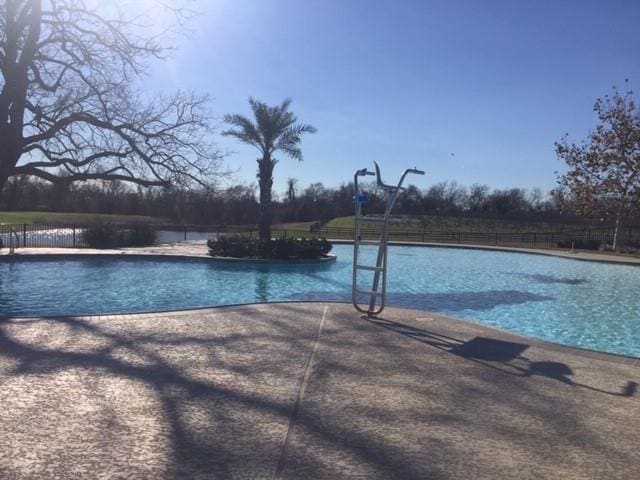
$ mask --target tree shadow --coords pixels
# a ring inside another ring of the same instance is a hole
[[[529,274],[517,272],[502,272],[503,274],[516,276],[535,282],[543,284],[553,284],[576,285],[580,285],[590,283],[590,280],[582,278],[573,278],[561,277],[553,275],[539,274]]]
[[[211,408],[215,405],[232,404],[248,413],[265,412],[270,415],[287,417],[289,407],[270,398],[223,383],[200,380],[164,357],[157,347],[163,345],[162,341],[152,336],[138,335],[129,336],[108,331],[91,322],[75,317],[44,318],[30,322],[46,324],[50,322],[66,327],[70,341],[58,348],[44,348],[28,342],[21,342],[8,335],[2,327],[12,320],[0,321],[0,355],[13,359],[14,365],[9,374],[13,376],[41,375],[45,376],[76,369],[96,372],[100,375],[107,374],[111,377],[128,379],[152,389],[161,407],[158,417],[163,419],[171,432],[168,436],[171,458],[166,458],[166,466],[171,478],[192,478],[206,473],[223,478],[233,475],[231,469],[237,456],[232,445],[228,446],[214,438],[203,438],[200,432],[193,431],[184,417],[185,405],[197,403],[206,410],[209,425],[223,424],[234,412]],[[171,339],[172,345],[190,348],[207,343],[232,348],[239,345],[236,339],[213,336],[209,338],[194,338]],[[102,345],[98,348],[85,351],[75,351],[69,348],[80,335],[99,340]],[[233,372],[235,365],[223,362],[222,355],[216,359],[217,368]],[[264,439],[254,438],[256,449],[264,448]],[[241,337],[241,345],[252,339]],[[123,352],[129,355],[123,359]]]
[[[126,441],[120,431],[112,431],[118,424],[118,410],[121,406],[113,403],[113,393],[100,391],[105,378],[126,379],[151,391],[160,408],[153,416],[161,419],[165,429],[169,455],[165,460],[166,478],[223,478],[255,476],[264,466],[259,464],[261,456],[268,468],[278,452],[280,442],[273,438],[274,433],[258,422],[266,420],[281,425],[291,421],[292,399],[287,395],[279,397],[269,391],[256,391],[254,386],[265,385],[285,375],[297,386],[300,372],[287,370],[269,356],[278,350],[289,359],[299,358],[299,364],[303,364],[309,355],[316,328],[301,328],[301,324],[276,317],[269,320],[270,331],[258,332],[242,328],[228,335],[173,335],[165,333],[148,333],[107,328],[110,320],[105,319],[105,326],[81,317],[43,317],[36,319],[0,318],[0,356],[11,360],[9,369],[0,370],[0,376],[47,378],[80,370],[89,373],[93,401],[100,405],[106,415],[111,415],[110,426],[104,433],[115,443]],[[376,445],[366,432],[349,432],[354,444],[342,445],[343,450],[378,469],[394,463],[399,452],[390,446]],[[338,428],[333,429],[317,418],[302,415],[295,421],[298,427],[329,443],[341,446],[343,432]],[[219,381],[200,378],[190,370],[196,361],[215,365],[216,370],[233,381]],[[398,466],[391,478],[419,479],[425,474],[424,466],[409,463]],[[191,360],[186,364],[175,363],[175,348],[190,354],[203,346],[208,353],[207,359]],[[24,327],[48,331],[43,337],[25,339],[14,333]],[[316,467],[314,456],[294,459],[298,469],[313,471]],[[197,431],[187,413],[196,406],[200,416],[199,424],[211,431]],[[241,362],[243,352],[260,352],[255,362]],[[334,373],[348,370],[337,362],[330,365]],[[285,305],[283,311],[297,312],[294,305]],[[91,348],[77,347],[88,339],[92,344]],[[323,339],[323,345],[332,346],[331,338]],[[240,451],[252,453],[250,458],[243,457]],[[57,343],[52,346],[48,343],[52,339]],[[102,465],[93,465],[97,472]],[[0,464],[0,476],[5,474]]]
[[[48,377],[80,370],[92,372],[89,382],[95,402],[104,397],[104,413],[115,418],[122,405],[115,404],[111,390],[101,390],[105,378],[125,379],[151,391],[157,402],[168,444],[166,478],[227,478],[237,476],[272,476],[256,474],[257,460],[282,440],[260,422],[284,425],[294,420],[296,429],[339,452],[341,456],[353,458],[383,478],[411,479],[447,477],[440,464],[418,461],[412,451],[386,434],[361,428],[346,415],[311,400],[293,420],[291,386],[300,384],[302,373],[290,367],[305,364],[309,358],[317,331],[317,324],[300,317],[310,315],[309,310],[297,304],[281,304],[268,317],[268,329],[249,323],[224,332],[214,326],[176,333],[170,323],[157,331],[137,328],[133,319],[128,327],[76,317],[58,317],[35,319],[0,319],[0,357],[12,360],[0,373],[17,377],[36,375],[41,383]],[[395,335],[366,335],[382,327],[485,366],[518,376],[543,375],[561,382],[571,376],[561,369],[526,361],[523,355],[528,345],[486,345],[480,340],[473,343],[384,319],[371,319],[367,322],[329,323],[318,343],[320,354],[329,350],[336,354],[319,355],[312,380],[321,383],[340,375],[356,380],[379,381],[381,386],[394,381],[392,374],[417,367],[407,363]],[[429,424],[449,425],[459,420],[415,405],[401,405],[389,412],[386,405],[363,405],[361,399],[348,397],[355,419],[360,416],[393,424],[404,416],[415,423],[415,428],[428,430]],[[287,454],[287,465],[312,478],[326,466],[320,454],[302,449]],[[419,447],[426,453],[447,459],[453,447],[429,443]],[[258,310],[249,306],[234,310],[240,316],[230,321],[251,320]],[[204,365],[215,368],[215,377],[199,377],[192,365]],[[373,353],[381,348],[383,352],[379,360],[389,375],[379,378]],[[341,356],[353,353],[367,357],[367,362],[348,362]],[[197,431],[189,415],[195,408],[199,421],[208,431]],[[105,431],[109,444],[124,441],[110,429]],[[27,327],[37,331],[35,336],[22,335],[19,331]],[[393,386],[400,392],[414,387],[400,382]],[[467,388],[459,379],[451,378],[446,381]],[[287,358],[292,363],[284,366],[276,358]],[[268,389],[261,391],[253,387],[266,384]],[[243,457],[240,450],[251,452],[251,457]],[[226,316],[225,308],[212,314]],[[284,376],[291,385],[278,383]],[[419,393],[423,399],[428,392],[422,388]],[[68,392],[69,401],[74,398],[74,392]],[[548,422],[558,421],[549,414]],[[325,392],[332,398],[336,391]],[[438,378],[438,370],[430,372]]]

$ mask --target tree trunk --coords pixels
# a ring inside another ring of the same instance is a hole
[[[9,177],[15,173],[15,167],[22,154],[22,148],[24,120],[29,84],[29,68],[36,54],[41,30],[41,20],[42,0],[21,3],[19,2],[6,2],[4,31],[6,36],[3,40],[3,65],[2,69],[3,87],[0,96],[0,195]]]
[[[4,193],[4,188],[10,176],[10,175],[6,170],[8,169],[4,168],[3,169],[4,165],[0,165],[0,197],[1,199]]]
[[[271,196],[273,181],[273,171],[274,163],[268,155],[257,162],[259,166],[258,175],[260,194],[259,223],[259,236],[261,240],[266,241],[271,239],[271,225],[272,219]]]
[[[616,218],[614,230],[614,234],[612,247],[613,251],[615,251],[617,247],[617,240],[620,223],[620,212],[616,212]]]
[[[0,128],[0,197],[2,194],[7,181],[14,173],[15,166],[21,155],[20,149],[11,133],[7,132],[8,128]]]

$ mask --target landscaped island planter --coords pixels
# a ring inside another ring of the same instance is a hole
[[[295,265],[324,264],[333,262],[337,260],[337,256],[333,254],[329,254],[323,257],[314,259],[271,259],[249,258],[221,257],[223,256],[212,256],[211,261],[224,263],[243,264],[284,264],[289,265],[293,264]]]
[[[266,241],[239,235],[233,236],[223,236],[217,239],[210,239],[207,243],[210,256],[219,261],[255,263],[300,263],[304,264],[313,263],[322,263],[334,261],[337,256],[329,254],[333,245],[325,239],[278,238]]]

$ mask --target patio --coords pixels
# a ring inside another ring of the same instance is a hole
[[[154,314],[0,320],[0,478],[31,478],[233,478],[528,479],[637,478],[640,463],[640,391],[640,360],[575,350],[420,311],[389,309],[378,319],[362,319],[346,303],[280,303]]]

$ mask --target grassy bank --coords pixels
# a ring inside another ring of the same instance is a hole
[[[109,222],[117,224],[157,224],[168,223],[164,219],[155,217],[132,215],[99,214],[89,213],[80,213],[25,211],[26,212],[0,212],[0,223],[8,224],[87,224],[99,221]]]
[[[448,231],[477,232],[481,233],[488,232],[520,233],[535,232],[547,232],[551,231],[560,232],[571,230],[591,228],[602,228],[603,224],[573,223],[565,223],[504,219],[478,218],[447,216],[434,216],[430,215],[420,216],[398,216],[391,217],[390,229],[397,231]],[[354,228],[354,216],[336,218],[327,223],[328,228]]]

